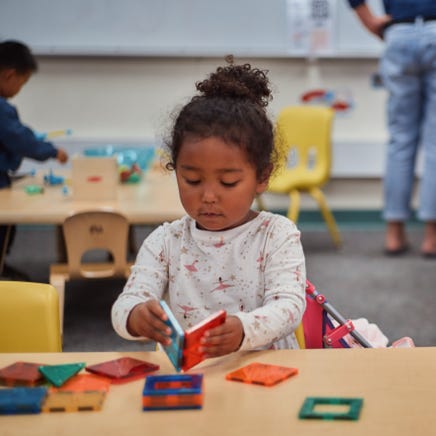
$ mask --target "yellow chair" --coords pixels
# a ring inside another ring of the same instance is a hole
[[[281,170],[270,181],[268,191],[274,193],[289,195],[290,202],[287,215],[292,221],[297,222],[300,208],[300,192],[306,192],[314,198],[317,202],[335,245],[339,247],[341,243],[340,235],[333,215],[328,207],[325,197],[320,188],[329,180],[331,165],[331,131],[334,114],[332,109],[320,106],[291,106],[283,109],[279,114],[276,125],[275,146],[284,155],[288,157],[287,167]],[[258,203],[262,209],[262,201],[259,197]]]
[[[122,278],[127,278],[130,273],[130,266],[127,262],[127,253],[129,229],[128,219],[120,213],[107,211],[87,211],[74,214],[67,218],[63,223],[63,227],[67,256],[67,263],[56,264],[50,265],[50,282],[58,292],[61,331],[63,324],[65,284],[67,280],[79,279]],[[111,261],[105,262],[84,262],[84,256],[96,250],[107,252],[111,257]]]
[[[24,352],[62,352],[59,311],[58,295],[54,287],[48,284],[16,281],[0,281],[0,353],[11,352],[17,353]]]

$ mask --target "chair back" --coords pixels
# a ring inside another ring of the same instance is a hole
[[[108,211],[87,211],[73,214],[65,220],[63,226],[68,262],[68,271],[70,279],[89,278],[125,277],[125,272],[127,268],[127,248],[129,225],[127,218],[120,213]],[[83,262],[83,255],[93,250],[102,250],[106,251],[112,255],[112,261],[108,263],[104,263],[105,269],[95,268],[92,262]]]
[[[331,167],[331,131],[334,112],[331,108],[320,106],[290,106],[283,109],[279,114],[276,125],[275,146],[283,154],[287,156],[287,163],[286,168],[278,172],[276,176],[270,180],[269,190],[273,192],[286,193],[293,189],[308,190],[314,186],[320,187],[329,179]]]
[[[59,312],[58,294],[54,287],[48,284],[16,281],[0,281],[0,352],[4,353],[9,352],[13,353],[28,352],[62,352]]]

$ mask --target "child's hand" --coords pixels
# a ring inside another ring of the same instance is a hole
[[[128,318],[127,327],[129,333],[135,336],[143,336],[160,343],[164,345],[168,345],[172,342],[169,336],[171,333],[171,329],[163,322],[167,320],[167,316],[157,300],[150,300],[146,302],[139,304],[133,308]]]
[[[64,163],[68,161],[68,154],[62,149],[58,149],[56,158],[60,163]]]
[[[244,338],[244,332],[242,323],[238,317],[232,316],[228,316],[224,324],[209,330],[206,332],[201,341],[202,345],[201,350],[206,358],[222,356],[238,350]]]

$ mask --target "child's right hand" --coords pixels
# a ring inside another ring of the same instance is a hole
[[[58,149],[56,158],[60,163],[64,163],[68,161],[68,154],[62,149]]]
[[[172,339],[168,336],[171,334],[171,330],[165,323],[168,317],[157,300],[150,300],[146,302],[139,304],[133,308],[128,318],[127,324],[127,328],[130,334],[134,336],[140,336],[148,338],[164,345],[169,345]]]

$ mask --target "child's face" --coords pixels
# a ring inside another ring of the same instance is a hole
[[[1,96],[7,99],[14,97],[20,91],[22,87],[29,79],[32,73],[31,72],[23,73],[19,73],[14,69],[5,69],[0,71],[0,96]]]
[[[218,137],[211,137],[204,139],[187,139],[181,146],[176,165],[176,174],[181,202],[187,213],[195,220],[200,228],[212,231],[224,230],[239,226],[253,218],[254,214],[250,208],[256,195],[265,191],[268,181],[258,182],[256,175],[256,170],[246,157],[246,152],[236,145],[228,144]]]

